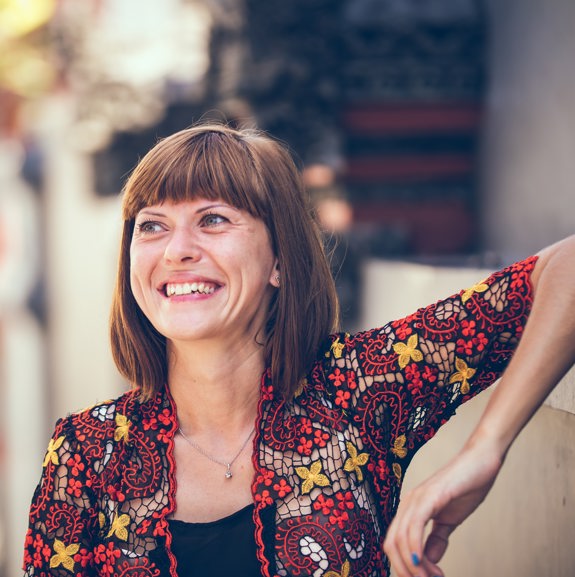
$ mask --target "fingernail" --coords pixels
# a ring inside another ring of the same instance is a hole
[[[412,553],[412,561],[415,566],[419,566],[420,564],[420,560],[417,554],[416,553]]]

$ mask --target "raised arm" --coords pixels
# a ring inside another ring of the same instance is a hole
[[[399,577],[433,577],[444,575],[437,564],[445,552],[451,532],[472,513],[483,500],[491,488],[512,443],[548,395],[575,361],[575,235],[546,248],[541,253],[531,276],[534,292],[533,306],[522,337],[516,351],[474,431],[460,452],[446,465],[418,487],[403,496],[396,516],[389,529],[385,542],[384,549]],[[424,542],[424,529],[429,522],[433,523],[431,531]]]

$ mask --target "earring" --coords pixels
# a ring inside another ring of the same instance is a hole
[[[280,275],[278,274],[276,274],[274,278],[279,288],[280,282]]]

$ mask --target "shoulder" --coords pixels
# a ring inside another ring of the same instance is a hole
[[[163,417],[165,421],[171,418],[171,404],[166,394],[162,393],[147,401],[141,403],[137,390],[131,390],[116,398],[101,402],[69,415],[58,421],[54,435],[54,441],[58,441],[59,445],[67,446],[69,451],[82,453],[88,457],[98,459],[115,448],[117,444],[125,445],[147,428],[147,423]]]
[[[114,429],[116,421],[120,415],[134,414],[137,410],[138,401],[136,391],[131,390],[116,398],[102,401],[75,412],[69,414],[58,422],[58,427],[63,428],[65,432],[73,429],[85,434],[93,431],[96,426],[101,433],[108,433]]]

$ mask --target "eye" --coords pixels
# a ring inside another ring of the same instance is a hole
[[[159,222],[151,220],[146,220],[136,224],[136,230],[137,234],[143,235],[147,235],[154,234],[161,232],[164,230],[162,226]]]
[[[203,216],[201,221],[202,225],[209,227],[214,227],[218,225],[222,224],[228,221],[228,219],[221,215],[216,213],[208,213]]]

